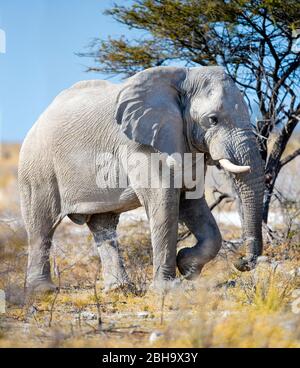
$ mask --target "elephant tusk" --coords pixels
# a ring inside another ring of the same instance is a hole
[[[227,159],[220,159],[219,162],[222,167],[226,170],[233,173],[245,173],[250,171],[251,169],[251,167],[249,166],[241,166],[233,164],[232,162]]]

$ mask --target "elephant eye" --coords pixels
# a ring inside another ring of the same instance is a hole
[[[210,116],[209,119],[210,124],[213,126],[217,125],[218,124],[218,120],[217,116]]]

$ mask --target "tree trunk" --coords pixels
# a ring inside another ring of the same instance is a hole
[[[265,190],[263,208],[263,222],[267,224],[270,206],[271,199],[274,189],[276,180],[280,171],[283,166],[281,163],[281,159],[282,155],[291,136],[298,122],[298,117],[295,116],[294,118],[291,118],[281,131],[274,144],[271,152],[266,163],[265,170],[266,189]]]

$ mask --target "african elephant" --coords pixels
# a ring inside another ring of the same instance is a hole
[[[149,221],[153,254],[154,284],[174,279],[177,265],[180,273],[190,280],[199,274],[204,265],[216,256],[221,246],[221,234],[204,198],[188,199],[184,196],[185,188],[178,188],[173,185],[168,188],[142,188],[135,186],[128,171],[129,186],[125,188],[115,187],[98,187],[96,178],[103,177],[112,182],[116,179],[113,168],[123,154],[119,147],[127,146],[129,154],[140,152],[147,156],[154,153],[181,154],[195,152],[205,153],[206,163],[222,166],[227,171],[240,198],[243,235],[247,246],[247,254],[236,262],[236,266],[240,271],[251,270],[255,265],[256,259],[262,252],[262,206],[264,187],[264,174],[262,161],[251,126],[247,108],[240,91],[220,66],[198,68],[166,67],[154,67],[138,73],[119,84],[98,80],[80,82],[59,94],[30,130],[21,148],[19,167],[19,185],[22,213],[29,240],[29,250],[27,276],[27,287],[39,290],[50,290],[55,287],[51,280],[49,254],[54,231],[64,217],[68,216],[76,223],[86,223],[92,233],[100,254],[105,288],[109,289],[130,285],[129,280],[119,252],[116,230],[120,213],[144,205]],[[183,222],[197,239],[195,247],[176,250],[178,226],[179,221]],[[99,159],[99,151],[109,154],[109,170],[104,172]]]

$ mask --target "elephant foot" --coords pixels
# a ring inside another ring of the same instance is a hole
[[[179,272],[183,275],[185,279],[189,280],[193,280],[198,277],[202,270],[203,266],[199,261],[199,257],[195,257],[195,253],[194,248],[183,248],[178,252],[177,257],[177,265]]]
[[[253,270],[255,268],[257,261],[257,257],[256,257],[252,255],[251,256],[247,256],[241,257],[234,262],[234,267],[239,271],[244,272]]]
[[[51,281],[47,280],[40,281],[42,280],[37,280],[39,281],[31,282],[30,282],[26,288],[28,293],[31,294],[44,294],[53,293],[58,291],[58,287]]]
[[[150,291],[152,291],[160,293],[167,293],[178,290],[179,287],[181,287],[181,280],[178,278],[171,278],[169,279],[155,279],[151,284],[149,288]]]
[[[120,283],[121,282],[105,285],[104,289],[104,293],[108,294],[111,293],[122,293],[126,295],[132,293],[133,295],[136,291],[135,285],[132,283],[128,281]]]

